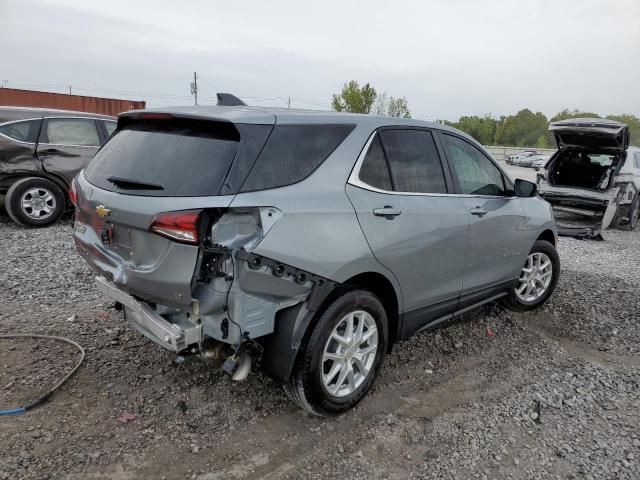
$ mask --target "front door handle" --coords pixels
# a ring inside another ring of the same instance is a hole
[[[381,208],[377,208],[373,210],[373,214],[377,216],[383,216],[388,219],[392,219],[396,216],[400,215],[401,211],[400,210],[388,205]]]
[[[479,206],[477,206],[469,211],[473,215],[479,216],[481,217],[488,213],[488,211]]]

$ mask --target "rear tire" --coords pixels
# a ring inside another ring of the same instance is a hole
[[[537,240],[534,244],[520,273],[520,277],[510,291],[508,296],[502,301],[509,310],[521,312],[535,309],[541,306],[549,299],[557,284],[560,272],[560,260],[556,249],[550,242],[543,240]]]
[[[627,222],[621,226],[622,229],[630,231],[634,231],[636,229],[639,222],[640,214],[640,194],[636,194],[629,208],[629,216]]]
[[[291,400],[310,413],[321,416],[340,414],[355,406],[365,395],[372,386],[387,348],[388,334],[386,313],[379,299],[367,290],[353,290],[339,296],[326,308],[301,348],[289,382],[283,388]]]
[[[21,179],[12,184],[6,194],[5,207],[10,218],[16,223],[22,226],[31,228],[47,226],[57,221],[63,215],[66,205],[66,197],[62,190],[54,183],[48,179],[36,177],[30,177]]]

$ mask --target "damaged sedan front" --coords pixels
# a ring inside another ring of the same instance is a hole
[[[538,175],[539,194],[552,205],[559,233],[573,236],[594,238],[600,236],[601,231],[611,227],[620,227],[633,230],[637,226],[640,198],[640,149],[629,146],[629,129],[625,124],[605,119],[571,119],[551,123],[550,130],[554,135],[559,149],[547,164],[544,173]]]

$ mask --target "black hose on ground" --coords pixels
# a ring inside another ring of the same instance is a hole
[[[82,346],[70,339],[63,337],[49,335],[27,334],[15,334],[11,335],[0,335],[0,339],[29,338],[36,338],[56,340],[64,342],[74,346],[80,351],[81,357],[71,371],[70,371],[46,393],[42,395],[35,400],[24,406],[6,410],[0,410],[0,415],[20,414],[32,409],[48,400],[54,392],[56,390],[63,384],[75,373],[82,363],[85,357],[85,351]]]

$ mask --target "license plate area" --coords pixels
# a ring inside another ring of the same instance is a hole
[[[104,227],[108,229],[110,236],[110,243],[114,246],[123,248],[129,250],[131,247],[131,232],[130,228],[120,225],[110,223],[106,223]]]

